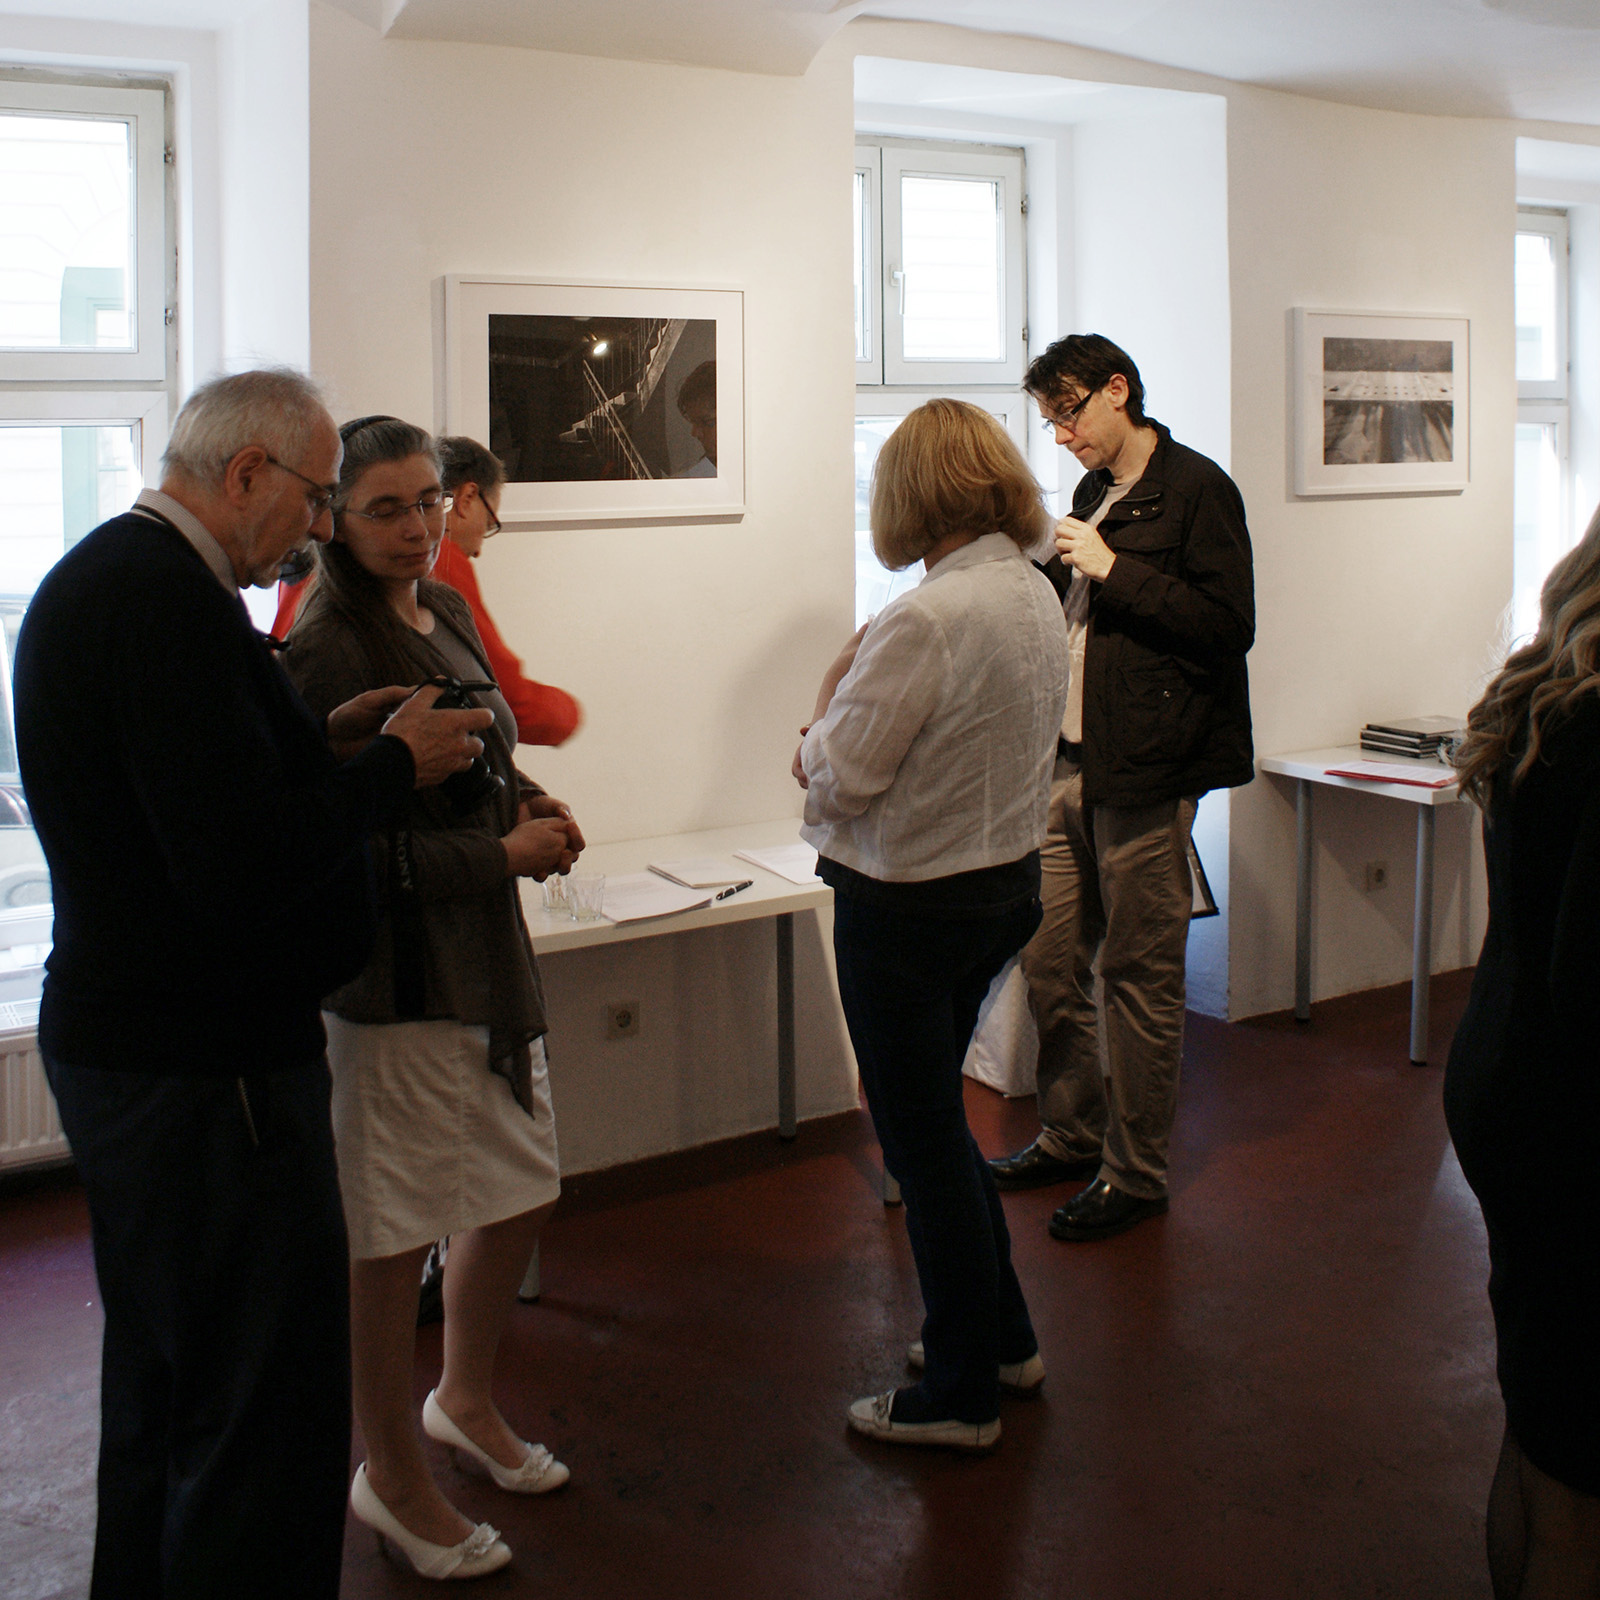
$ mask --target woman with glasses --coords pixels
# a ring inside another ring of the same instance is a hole
[[[520,743],[559,746],[579,727],[582,711],[574,697],[562,689],[526,678],[520,661],[504,641],[485,607],[471,562],[480,556],[485,541],[500,531],[498,511],[506,474],[500,459],[478,441],[459,435],[439,438],[443,486],[452,499],[433,577],[455,588],[467,599],[498,685],[515,718]]]
[[[350,1491],[354,1514],[396,1544],[422,1576],[459,1579],[503,1567],[511,1553],[488,1522],[474,1526],[447,1501],[428,1471],[411,1408],[414,1336],[422,1260],[434,1239],[454,1236],[445,1282],[444,1376],[423,1407],[423,1429],[506,1490],[538,1494],[566,1482],[568,1469],[511,1429],[490,1396],[496,1353],[518,1285],[560,1188],[542,1037],[545,1024],[541,984],[520,911],[517,878],[568,871],[584,842],[568,810],[514,770],[515,722],[491,682],[472,696],[495,713],[479,767],[467,780],[417,792],[405,821],[373,842],[383,915],[376,954],[364,973],[325,1001],[340,1182],[350,1240],[354,1406],[368,1452]],[[493,676],[467,604],[455,590],[429,579],[450,506],[431,436],[393,417],[368,417],[346,425],[332,541],[318,550],[318,576],[290,635],[287,669],[316,715],[369,688],[445,677],[482,684]]]

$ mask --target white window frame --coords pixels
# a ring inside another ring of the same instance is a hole
[[[1526,643],[1537,626],[1538,598],[1549,569],[1577,541],[1572,519],[1573,484],[1570,451],[1570,408],[1565,402],[1519,402],[1516,420],[1517,425],[1549,426],[1554,428],[1559,496],[1555,511],[1556,525],[1563,533],[1565,544],[1531,586],[1531,592],[1516,588],[1515,557],[1513,561],[1513,595],[1510,615],[1514,625],[1519,604],[1531,619],[1532,627],[1516,639],[1515,643]]]
[[[934,386],[919,389],[881,388],[857,391],[855,417],[881,416],[904,417],[929,400],[937,398],[952,398],[964,400],[988,412],[999,420],[1023,454],[1027,454],[1029,417],[1034,407],[1031,398],[1017,389],[986,390],[967,388],[958,390],[945,386]]]
[[[857,147],[855,170],[875,172],[878,203],[868,248],[876,269],[869,277],[874,286],[875,327],[881,330],[881,377],[872,361],[857,362],[858,383],[943,391],[953,386],[1019,385],[1027,364],[1025,247],[1024,228],[1026,177],[1023,151],[1012,147],[885,139]],[[998,360],[969,362],[906,359],[903,353],[903,326],[899,310],[901,292],[899,231],[901,178],[907,174],[972,178],[999,183],[1002,262],[1002,355]]]
[[[0,78],[0,113],[128,121],[132,155],[134,248],[132,252],[133,280],[127,287],[134,349],[117,351],[0,346],[0,369],[7,381],[60,383],[165,381],[168,368],[165,151],[166,94],[158,89],[105,87]]]
[[[106,390],[49,391],[0,389],[0,427],[103,426],[134,426],[141,472],[146,484],[155,484],[160,478],[160,460],[168,433],[168,398],[163,390],[110,391]]]
[[[930,399],[944,397],[960,398],[987,411],[998,419],[1025,456],[1027,451],[1027,432],[1032,411],[1032,400],[1017,389],[965,390],[953,396],[949,389],[937,388],[918,390],[880,388],[858,390],[855,415],[858,420],[865,417],[904,417]],[[905,574],[897,575],[889,588],[889,598],[894,598],[920,581],[921,565],[914,562]],[[855,620],[858,627],[867,620],[858,589]]]
[[[863,259],[861,263],[866,355],[856,360],[857,385],[881,385],[883,381],[883,343],[882,320],[883,296],[882,261],[882,150],[875,146],[857,146],[855,153],[855,173],[863,181]]]
[[[1564,211],[1518,209],[1515,230],[1516,234],[1543,234],[1551,238],[1556,272],[1556,318],[1557,376],[1549,380],[1518,380],[1518,402],[1539,401],[1566,401],[1568,396],[1570,364],[1569,315],[1569,237],[1568,218]]]

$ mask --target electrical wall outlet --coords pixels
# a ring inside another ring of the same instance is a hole
[[[606,1009],[606,1035],[608,1039],[636,1038],[640,1031],[640,1005],[636,1000],[607,1003]]]
[[[1364,886],[1367,893],[1386,887],[1388,880],[1388,869],[1386,861],[1378,860],[1365,863],[1365,877]]]

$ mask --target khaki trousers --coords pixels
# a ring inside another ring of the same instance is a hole
[[[1099,1153],[1102,1178],[1135,1197],[1156,1198],[1166,1194],[1168,1144],[1176,1109],[1184,1021],[1186,940],[1193,896],[1187,849],[1196,803],[1186,798],[1142,807],[1084,806],[1080,767],[1062,757],[1056,763],[1042,864],[1043,923],[1020,957],[1041,1042],[1037,1075],[1042,1147],[1062,1160],[1081,1160]]]

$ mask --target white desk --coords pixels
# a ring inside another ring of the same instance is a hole
[[[521,881],[522,904],[533,947],[539,955],[604,944],[633,941],[717,925],[770,917],[774,919],[777,974],[777,1089],[779,1138],[792,1140],[797,1133],[794,1036],[794,913],[831,904],[832,890],[820,882],[799,886],[754,864],[733,859],[733,863],[752,885],[727,899],[683,913],[617,925],[602,919],[580,922],[545,912],[541,885],[528,878]],[[647,870],[649,862],[734,854],[737,849],[770,847],[794,842],[798,838],[799,818],[715,830],[594,845],[585,849],[575,870],[581,875],[620,875]],[[527,1304],[540,1296],[540,1252],[536,1245],[517,1298]]]
[[[525,878],[521,886],[523,908],[534,949],[539,955],[603,944],[627,942],[724,924],[771,917],[774,921],[777,973],[778,1084],[778,1132],[782,1139],[796,1136],[794,1030],[794,914],[831,904],[832,891],[820,882],[798,886],[754,864],[734,860],[733,865],[752,880],[751,887],[719,902],[687,912],[618,925],[604,920],[581,922],[545,913],[541,885]],[[790,844],[798,839],[799,818],[715,830],[589,846],[575,870],[581,874],[622,875],[646,870],[650,862],[711,856],[732,856],[735,850]]]
[[[1411,804],[1417,808],[1412,993],[1409,1055],[1414,1064],[1426,1063],[1429,1016],[1429,981],[1431,970],[1435,808],[1461,801],[1455,782],[1437,789],[1399,783],[1373,782],[1329,775],[1327,769],[1363,759],[1405,762],[1406,758],[1364,752],[1357,746],[1343,746],[1260,758],[1262,771],[1296,779],[1297,827],[1295,1017],[1309,1021],[1311,1000],[1311,885],[1313,866],[1312,786],[1317,784],[1363,792]],[[1442,770],[1435,761],[1416,761],[1421,773],[1436,775]]]

